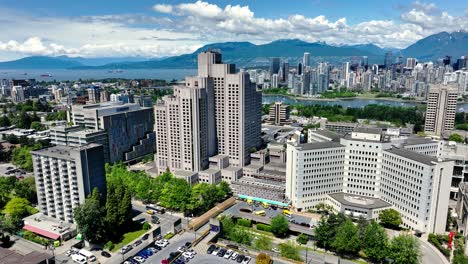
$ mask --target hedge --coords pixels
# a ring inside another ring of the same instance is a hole
[[[46,239],[41,237],[30,231],[25,231],[23,237],[24,238],[31,241],[42,245],[46,245],[49,244],[49,240]]]
[[[252,224],[251,220],[240,218],[238,219],[237,220],[237,224],[241,226],[247,227],[251,227],[252,225]]]
[[[269,225],[258,223],[256,226],[257,229],[263,231],[272,232],[272,229],[270,225]]]
[[[441,241],[445,241],[445,239],[443,236],[437,235],[431,233],[428,237],[428,241],[436,247],[438,248],[441,253],[447,257],[449,257],[451,252],[450,251],[450,250],[446,248],[442,245]]]

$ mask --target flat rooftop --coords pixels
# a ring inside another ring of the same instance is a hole
[[[54,146],[37,150],[30,152],[33,154],[48,156],[60,159],[66,159],[71,160],[71,154],[70,156],[71,151],[75,150],[79,151],[81,150],[90,149],[101,145],[97,144],[91,143],[93,144],[89,144],[81,146],[74,147],[66,146],[60,146],[62,145]]]
[[[218,169],[209,168],[205,170],[198,172],[201,174],[213,174],[221,171]]]
[[[392,205],[380,199],[376,198],[369,197],[339,192],[340,193],[336,193],[328,194],[328,196],[329,196],[341,204],[344,205],[362,208],[367,209],[376,209],[380,208],[389,207]]]
[[[326,141],[328,142],[323,142],[309,143],[301,144],[297,146],[296,145],[296,149],[301,150],[316,150],[321,149],[332,148],[345,147],[339,143],[331,141]]]
[[[22,255],[11,250],[4,248],[0,247],[0,263],[18,263],[29,264],[44,263],[44,261],[51,258],[52,256],[48,254],[35,251],[29,253],[25,255]]]
[[[427,138],[421,137],[409,137],[406,141],[404,145],[408,146],[413,145],[428,144],[433,143],[437,144],[437,142]]]
[[[409,150],[393,147],[395,148],[388,149],[384,151],[406,158],[417,162],[418,162],[429,165],[435,164],[433,163],[438,161],[437,158],[421,154]]]
[[[317,134],[331,139],[335,141],[338,140],[343,137],[343,136],[335,132],[325,129],[320,129],[313,131],[313,130],[310,132]]]
[[[54,239],[56,239],[62,235],[71,231],[76,230],[76,225],[66,222],[58,220],[58,219],[47,216],[41,213],[39,213],[23,218],[24,224],[24,229],[40,234],[40,235]]]
[[[380,128],[363,127],[355,127],[357,128],[353,129],[353,132],[357,133],[361,133],[376,134],[380,134],[382,133],[382,129]]]
[[[197,174],[197,172],[188,171],[178,170],[179,171],[175,171],[174,174],[175,177],[179,176],[180,177],[189,177],[195,174]]]

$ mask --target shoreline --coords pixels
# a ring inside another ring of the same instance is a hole
[[[262,96],[269,96],[271,97],[276,96],[280,96],[303,101],[344,101],[357,99],[364,100],[382,100],[386,101],[403,102],[412,102],[420,104],[425,104],[426,102],[427,101],[421,100],[404,100],[399,98],[383,97],[379,97],[375,98],[362,96],[351,97],[331,98],[312,98],[308,97],[298,96],[279,94],[268,94],[262,93]],[[459,103],[467,103],[465,102],[456,102]]]

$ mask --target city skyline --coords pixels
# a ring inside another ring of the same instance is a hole
[[[49,1],[39,4],[32,1],[21,1],[21,3],[6,0],[0,3],[0,12],[5,31],[0,38],[0,61],[10,60],[33,55],[100,57],[123,57],[130,56],[153,57],[170,56],[193,52],[207,43],[231,41],[248,41],[258,44],[265,43],[279,39],[296,38],[310,42],[323,41],[334,45],[372,43],[382,47],[403,48],[422,38],[443,31],[451,32],[468,28],[468,7],[457,1],[444,2],[440,1],[407,3],[403,1],[394,1],[387,3],[376,3],[370,2],[360,5],[344,1],[315,1],[295,3],[289,3],[258,1],[170,1],[140,1],[136,3],[128,1],[119,1],[118,5],[85,1],[75,4],[73,8],[59,1]]]

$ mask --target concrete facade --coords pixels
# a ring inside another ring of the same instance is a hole
[[[97,187],[102,195],[105,195],[106,189],[103,150],[103,145],[93,144],[80,147],[56,146],[38,150],[31,152],[32,156],[38,200],[38,208],[43,214],[71,223],[74,221],[73,214],[73,209],[84,202],[87,196],[91,194],[93,189]]]
[[[430,87],[427,101],[427,105],[425,125],[425,132],[428,134],[438,136],[440,137],[444,132],[449,131],[454,129],[455,116],[457,104],[458,90],[455,86],[445,85],[435,85]]]
[[[110,102],[106,103],[85,105],[73,105],[70,116],[72,122],[76,125],[89,129],[98,131],[105,130],[108,138],[109,156],[109,162],[112,163],[121,161],[128,162],[141,158],[146,155],[154,153],[155,149],[154,113],[152,108],[140,107],[140,104],[126,104],[119,102]]]

